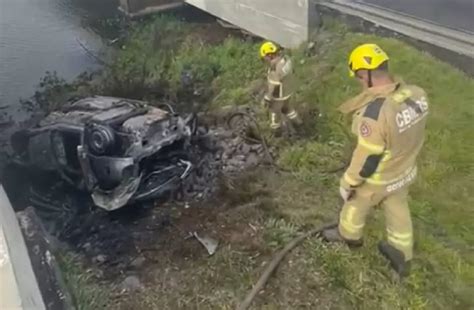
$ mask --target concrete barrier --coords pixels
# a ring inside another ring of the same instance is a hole
[[[46,308],[38,285],[21,231],[13,209],[1,185],[0,186],[0,309],[17,310],[45,310]]]
[[[3,188],[0,184],[0,310],[74,310],[75,306],[63,278],[53,252],[52,240],[44,228],[41,221],[36,215],[34,208],[29,207],[15,214],[15,213]]]
[[[394,37],[401,39],[414,46],[460,69],[469,75],[474,76],[474,34],[459,30],[448,28],[434,23],[401,13],[375,6],[347,0],[326,0],[318,3],[317,10],[321,15],[332,16],[338,20],[348,25],[353,31],[358,32],[372,33],[386,37]]]

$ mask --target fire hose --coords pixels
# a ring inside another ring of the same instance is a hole
[[[252,289],[250,290],[243,301],[237,306],[236,310],[247,310],[257,295],[264,287],[274,272],[281,262],[289,252],[299,245],[306,239],[321,234],[324,230],[336,227],[338,223],[334,223],[311,230],[293,239],[282,249],[275,254]],[[270,164],[280,170],[284,170],[276,164],[270,152],[265,138],[256,119],[248,113],[242,112],[236,112],[229,117],[227,124],[230,125],[231,121],[236,117],[248,118],[252,122],[255,127],[261,143],[263,147]],[[334,173],[344,169],[347,165],[346,163],[342,166],[325,172],[328,173]],[[245,139],[248,137],[241,137]]]
[[[283,259],[290,251],[300,244],[306,239],[313,236],[318,235],[327,229],[333,228],[337,226],[337,223],[335,223],[322,227],[316,228],[295,238],[291,241],[281,250],[275,254],[272,260],[268,265],[250,292],[246,296],[244,300],[239,304],[236,310],[245,310],[249,308],[252,302],[260,291],[264,288],[269,279]]]

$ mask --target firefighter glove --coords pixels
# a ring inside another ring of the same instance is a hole
[[[352,198],[354,194],[354,190],[350,189],[347,189],[341,186],[339,189],[340,194],[345,203],[346,202]]]

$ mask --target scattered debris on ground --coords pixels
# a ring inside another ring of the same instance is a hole
[[[137,276],[131,275],[129,276],[128,276],[123,280],[119,286],[121,292],[132,292],[137,290],[141,290],[145,287],[143,285]]]
[[[26,205],[34,205],[49,231],[64,246],[101,270],[96,276],[102,278],[114,279],[130,274],[120,285],[122,291],[131,291],[141,288],[141,283],[134,273],[138,271],[146,270],[148,265],[154,263],[149,254],[166,250],[167,245],[160,249],[160,245],[175,243],[188,245],[193,241],[199,246],[194,249],[199,253],[213,255],[218,249],[220,238],[226,237],[226,233],[217,228],[206,227],[206,222],[213,213],[225,210],[225,206],[219,206],[220,202],[212,201],[218,193],[248,172],[266,164],[269,150],[261,133],[256,133],[252,123],[241,118],[244,108],[223,109],[222,113],[204,115],[195,129],[196,133],[191,137],[187,151],[193,164],[192,170],[164,195],[157,196],[152,200],[137,201],[119,209],[111,211],[96,207],[86,191],[80,190],[79,182],[72,184],[68,182],[69,178],[52,173],[34,175],[40,182],[28,182],[30,174],[19,179],[9,187],[15,187],[16,192],[23,191],[29,195],[18,195],[25,199],[21,202]],[[62,118],[47,118],[41,124],[56,128],[60,125],[70,126],[70,122],[66,124]],[[64,159],[71,160],[74,153],[74,147],[70,147],[64,155]],[[39,128],[40,132],[49,135],[56,131]],[[95,102],[99,101],[116,100],[112,98],[98,98]],[[47,143],[44,147],[52,147],[50,151],[56,149]],[[9,175],[13,175],[19,171],[14,169]],[[84,140],[78,136],[77,142]],[[42,146],[36,143],[36,147]],[[80,115],[86,116],[85,112]]]
[[[211,238],[207,236],[200,236],[197,232],[193,232],[192,235],[193,236],[202,244],[209,254],[209,255],[213,255],[216,251],[217,250],[218,242],[216,239]]]

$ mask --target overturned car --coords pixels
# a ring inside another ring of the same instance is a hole
[[[193,167],[190,149],[191,140],[195,134],[197,120],[194,114],[183,116],[175,114],[171,107],[161,108],[153,107],[141,101],[109,97],[100,97],[96,96],[84,99],[68,104],[61,110],[50,114],[33,127],[16,132],[11,139],[15,163],[37,173],[49,173],[58,176],[64,181],[79,189],[90,193],[95,205],[107,210],[114,210],[130,203],[156,198],[175,187],[188,176]]]

